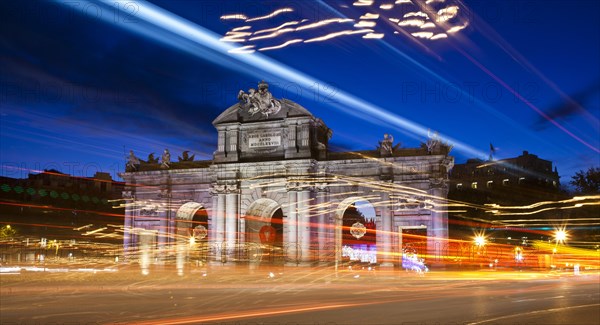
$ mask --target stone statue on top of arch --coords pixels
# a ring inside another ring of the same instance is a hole
[[[247,110],[250,115],[253,116],[257,113],[261,113],[264,117],[268,118],[269,115],[276,114],[281,110],[281,103],[272,96],[268,89],[269,85],[265,81],[261,81],[258,85],[258,90],[251,88],[247,93],[242,90],[239,91],[238,96],[241,108]]]
[[[128,159],[126,165],[126,171],[137,171],[139,168],[141,163],[139,158],[135,156],[133,150],[130,150],[130,153],[128,157],[126,158]]]
[[[394,139],[393,135],[389,134],[386,133],[383,140],[379,141],[379,147],[378,145],[379,152],[381,157],[392,157],[393,155],[394,150],[400,149],[399,148],[401,144],[399,143],[394,146],[393,141],[394,143]]]

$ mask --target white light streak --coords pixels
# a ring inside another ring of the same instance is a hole
[[[354,25],[354,27],[361,28],[374,27],[376,26],[376,22],[370,21],[359,21],[358,23]]]
[[[444,39],[448,37],[447,34],[443,33],[439,33],[441,34],[437,34],[431,37],[430,40]]]
[[[332,19],[328,19],[313,23],[297,27],[295,31],[298,31],[315,28],[319,27],[333,23],[337,23],[354,22],[354,19],[333,18]]]
[[[253,34],[250,32],[244,32],[234,31],[231,31],[226,33],[229,37],[234,37],[239,36],[243,37],[244,36],[249,36]]]
[[[403,17],[403,18],[414,17],[422,17],[426,19],[429,19],[429,16],[425,13],[421,11],[416,11],[418,12],[412,12],[406,13]]]
[[[419,38],[423,38],[430,39],[433,35],[433,33],[431,32],[416,32],[411,34],[412,35],[415,37]]]
[[[383,33],[370,33],[363,36],[362,37],[362,38],[367,39],[381,39],[385,36],[384,35]]]
[[[247,25],[248,26],[243,26],[231,29],[233,30],[231,31],[239,31],[251,29],[251,26]]]
[[[373,4],[373,0],[358,0],[358,1],[353,3],[353,6],[369,6]]]
[[[349,30],[331,33],[320,37],[314,38],[304,41],[304,43],[308,43],[322,41],[331,39],[337,37],[341,36],[348,35],[373,32],[373,30],[371,29],[364,29],[360,30]]]
[[[393,9],[394,5],[395,4],[381,4],[379,8],[383,10],[389,10]]]
[[[437,26],[432,22],[427,22],[420,26],[421,29],[434,28]]]
[[[459,7],[457,6],[451,6],[449,7],[438,10],[438,16],[436,19],[437,22],[445,22],[455,17],[458,13]]]
[[[248,40],[252,41],[262,39],[273,38],[285,33],[291,32],[296,30],[293,28],[285,28],[280,30],[279,30],[269,34],[258,36],[253,37]]]
[[[367,13],[363,15],[359,18],[362,19],[366,20],[371,19],[377,19],[379,18],[379,14]]]
[[[446,32],[450,34],[455,33],[467,27],[468,26],[468,22],[466,22],[462,25],[450,27]]]
[[[283,9],[278,9],[273,12],[270,14],[253,18],[247,19],[246,22],[250,22],[259,20],[263,20],[267,19],[272,18],[282,13],[291,12],[295,11],[291,8],[281,8]]]
[[[242,14],[232,14],[230,15],[224,15],[219,18],[222,20],[246,20],[247,18],[248,17]]]
[[[245,46],[228,50],[228,53],[241,54],[248,54],[253,53],[256,51],[252,48],[256,47],[253,45],[247,45],[249,46]]]
[[[277,27],[268,29],[259,30],[254,33],[256,35],[260,34],[265,33],[276,31],[284,27],[292,25],[296,25],[302,22],[300,21],[291,21],[289,22],[283,23],[283,24]]]
[[[263,51],[279,49],[286,47],[289,45],[296,43],[299,43],[303,41],[302,39],[294,39],[292,40],[291,40],[279,45],[270,47],[264,47],[259,49],[259,51]]]
[[[401,21],[397,24],[400,26],[410,26],[419,27],[425,23],[423,20],[414,19],[410,19],[408,20]]]

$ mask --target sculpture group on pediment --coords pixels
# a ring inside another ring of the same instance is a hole
[[[241,108],[245,110],[253,117],[256,113],[261,113],[264,117],[268,118],[269,115],[276,114],[281,110],[281,104],[278,100],[273,98],[272,94],[269,91],[267,82],[261,81],[258,86],[258,90],[250,88],[247,93],[242,90],[239,91],[238,96]]]

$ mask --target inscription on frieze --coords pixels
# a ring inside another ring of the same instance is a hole
[[[277,147],[281,145],[282,134],[281,130],[274,130],[272,131],[256,131],[248,133],[248,147],[252,149],[261,148],[273,147]]]

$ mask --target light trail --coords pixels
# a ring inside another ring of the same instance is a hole
[[[338,32],[331,33],[323,36],[309,39],[304,41],[304,43],[318,42],[328,40],[336,37],[348,35],[359,34],[370,33],[374,31],[370,29],[364,29],[362,30],[349,30]]]
[[[328,19],[313,23],[301,26],[297,28],[296,27],[296,31],[300,31],[304,30],[317,28],[320,27],[334,23],[339,23],[354,22],[354,19],[347,19],[331,18],[333,19]]]
[[[280,30],[281,29],[284,27],[294,25],[301,23],[301,21],[291,21],[281,24],[280,26],[273,28],[265,29],[254,32],[254,35],[256,35],[264,33],[268,33]]]
[[[292,12],[295,11],[291,8],[281,8],[283,9],[278,9],[271,13],[267,15],[247,19],[246,22],[250,22],[259,20],[263,20],[272,18],[282,13]]]
[[[143,35],[149,38],[172,46],[225,67],[263,78],[267,75],[295,83],[304,88],[309,88],[317,84],[325,84],[319,80],[298,71],[269,58],[255,53],[251,55],[241,56],[231,55],[228,51],[233,47],[219,41],[220,37],[216,34],[154,5],[141,1],[135,3],[140,6],[136,17],[147,24],[131,24],[120,22],[116,22],[108,17],[96,17]],[[382,108],[340,90],[332,106],[352,115],[374,119],[381,123],[405,130],[415,136],[420,135],[424,137],[427,133],[427,129],[421,125],[405,119]],[[444,139],[454,144],[454,147],[468,155],[481,156],[486,157],[486,153],[473,148],[453,138],[445,137]],[[103,5],[115,9],[108,0],[86,1],[86,3]],[[80,7],[72,3],[62,2],[60,3],[80,11]],[[178,35],[178,38],[172,38],[173,34]]]

